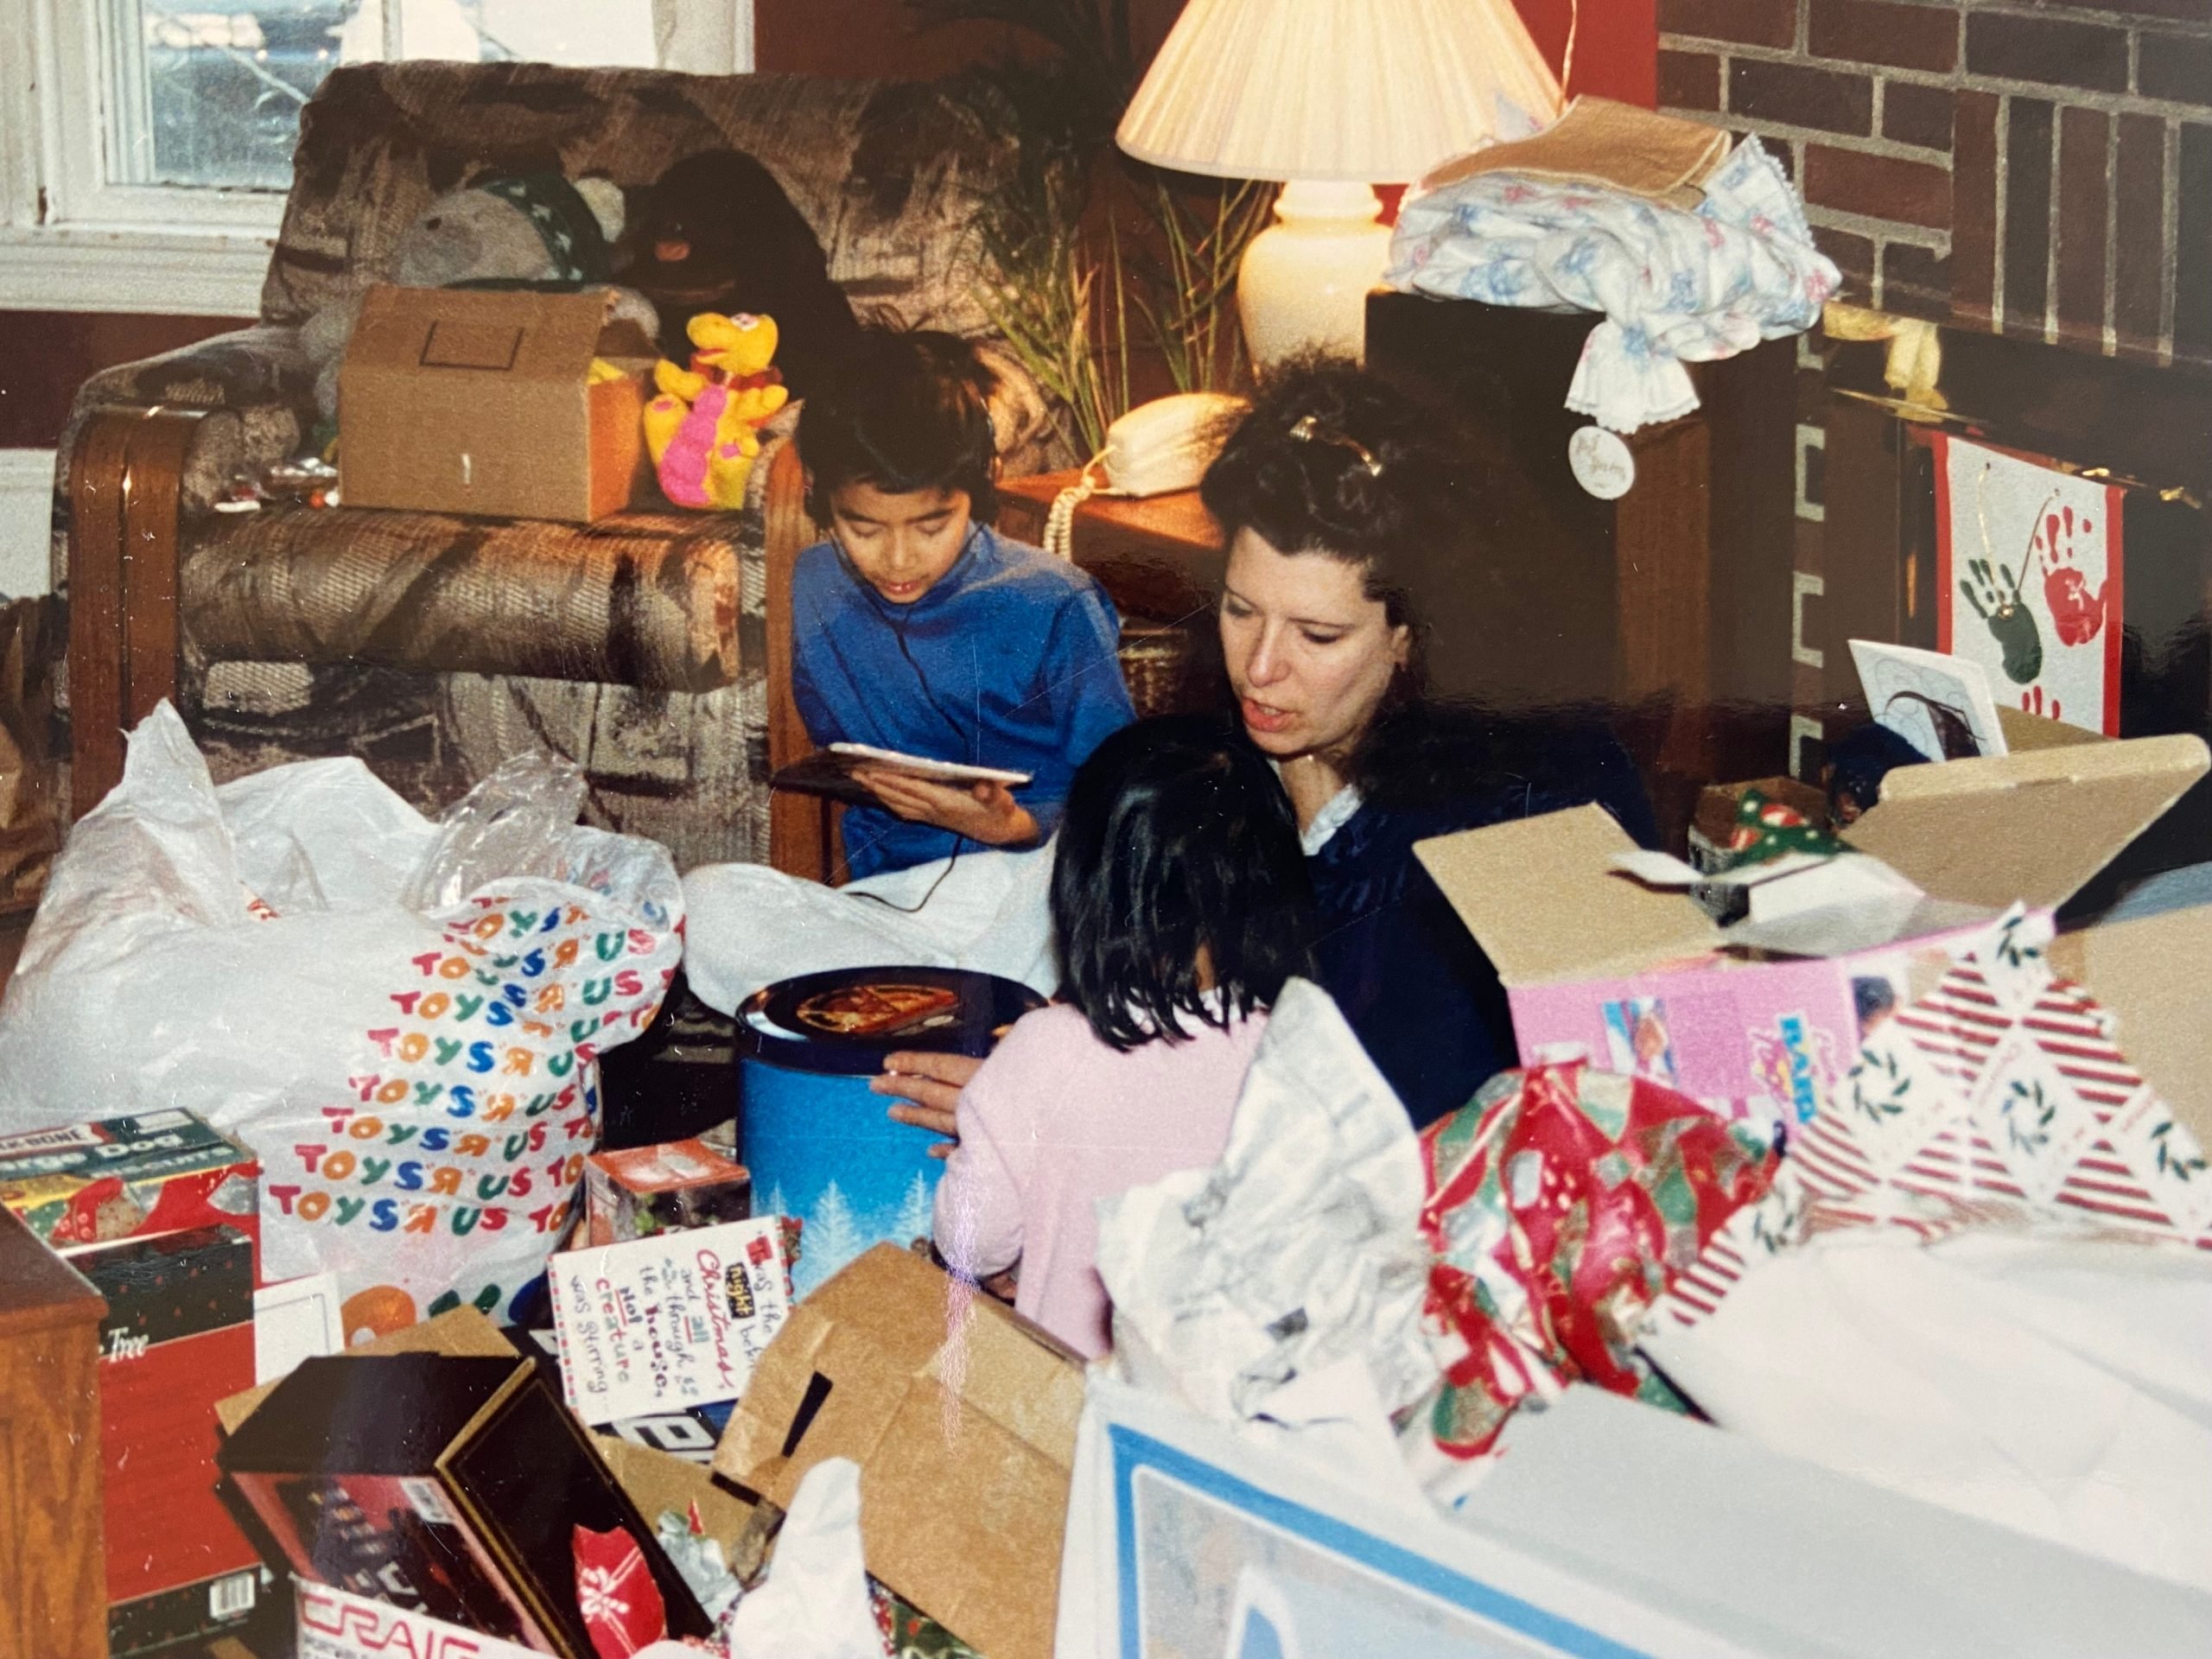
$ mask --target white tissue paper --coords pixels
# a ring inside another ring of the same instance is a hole
[[[1717,1422],[1776,1451],[2197,1589],[2212,1591],[2212,1255],[2179,1246],[2054,1232],[1975,1229],[1923,1248],[1902,1229],[1866,1229],[1818,1235],[1803,1248],[1760,1260],[1710,1317],[1688,1330],[1663,1329],[1643,1344],[1655,1363]]]
[[[1226,1421],[1266,1417],[1281,1425],[1358,1416],[1342,1388],[1294,1392],[1289,1386],[1351,1358],[1365,1362],[1370,1396],[1387,1414],[1418,1401],[1438,1376],[1421,1323],[1431,1256],[1417,1224],[1425,1187],[1417,1141],[1404,1110],[1325,991],[1294,978],[1277,1000],[1237,1104],[1224,1154],[1212,1169],[1185,1172],[1100,1203],[1099,1271],[1115,1305],[1113,1368],[1122,1381],[1172,1394],[1206,1416]]]
[[[743,1597],[728,1627],[728,1659],[882,1659],[883,1643],[873,1611],[864,1567],[860,1522],[859,1467],[850,1459],[823,1460],[803,1478],[780,1530],[766,1581]]]
[[[1605,314],[1590,333],[1567,394],[1567,406],[1624,434],[1690,412],[1699,402],[1685,363],[1724,358],[1812,327],[1841,281],[1836,266],[1817,250],[1792,182],[1755,138],[1745,138],[1704,186],[1704,200],[1691,212],[1604,187],[1501,171],[1479,174],[1405,201],[1394,236],[1386,283],[1402,290],[1506,306],[1580,308]]]

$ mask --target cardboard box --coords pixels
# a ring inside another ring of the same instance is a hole
[[[218,1496],[216,1402],[253,1380],[253,1243],[230,1227],[209,1227],[79,1247],[67,1258],[106,1298],[99,1367],[109,1650],[120,1656],[217,1633],[245,1622],[258,1599],[259,1555]]]
[[[2198,906],[2133,920],[2098,925],[2056,938],[2048,956],[2059,976],[2083,985],[2118,1021],[2118,1037],[2128,1059],[2202,1146],[2212,1148],[2212,1020],[2206,1017],[2205,999],[2212,984],[2212,906]]]
[[[751,1217],[751,1179],[745,1166],[718,1154],[698,1138],[594,1154],[586,1162],[587,1214],[582,1244],[594,1247]]]
[[[254,1156],[188,1111],[167,1111],[0,1137],[0,1203],[20,1215],[35,1233],[64,1255],[86,1244],[216,1225],[229,1227],[258,1245],[258,1164]]]
[[[346,505],[588,522],[630,505],[647,471],[641,423],[645,382],[657,353],[633,323],[607,323],[607,290],[566,294],[378,286],[368,290],[340,372],[340,491]],[[595,356],[625,372],[620,378],[594,383],[589,370]]]
[[[534,1361],[513,1357],[457,1357],[437,1352],[308,1359],[264,1397],[221,1450],[220,1464],[301,1576],[566,1659],[594,1659],[594,1649],[577,1608],[572,1529],[624,1530],[635,1541],[665,1605],[671,1636],[705,1636],[709,1624],[639,1512]]]
[[[483,1314],[472,1306],[463,1306],[365,1342],[346,1351],[344,1357],[356,1357],[407,1353],[436,1353],[454,1357],[517,1358],[520,1353]],[[235,1435],[252,1413],[272,1395],[283,1379],[276,1378],[218,1401],[215,1410],[218,1421],[225,1435]]]
[[[871,1574],[991,1659],[1051,1659],[1058,1576],[1084,1376],[1080,1360],[1041,1330],[909,1253],[883,1243],[867,1252],[800,1303],[758,1366],[718,1450],[714,1471],[788,1508],[805,1472],[826,1458],[849,1457],[860,1465],[864,1554]]]
[[[1810,1119],[1848,1068],[1866,1029],[1932,984],[1957,948],[2015,900],[2055,910],[2172,805],[2209,766],[2205,744],[2190,735],[2115,741],[2024,716],[2005,721],[2012,754],[1899,769],[1886,779],[1882,800],[1850,829],[1850,846],[1872,856],[1792,873],[1787,860],[1752,872],[1751,921],[1719,929],[1682,893],[1646,887],[1614,867],[1636,851],[1611,818],[1594,805],[1438,838],[1417,848],[1422,861],[1501,973],[1523,1055],[1558,1046],[1580,1049],[1596,1064],[1651,1077],[1737,1115]]]

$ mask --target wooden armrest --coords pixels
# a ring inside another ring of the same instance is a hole
[[[798,554],[820,537],[806,508],[804,471],[796,445],[786,441],[775,448],[764,501],[764,558],[766,607],[767,760],[771,774],[805,757],[813,748],[792,693],[793,638],[792,578]],[[781,790],[770,797],[770,863],[773,869],[834,885],[845,877],[838,828],[839,808],[823,798]]]
[[[179,639],[177,575],[180,503],[184,467],[204,415],[179,408],[103,410],[84,421],[71,452],[67,568],[70,619],[67,671],[72,750],[72,809],[77,817],[90,810],[123,776],[125,732],[176,692]]]

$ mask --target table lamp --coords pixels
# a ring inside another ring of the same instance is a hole
[[[1274,224],[1253,240],[1241,266],[1238,309],[1254,365],[1264,368],[1308,348],[1358,358],[1363,353],[1365,296],[1384,271],[1389,239],[1372,185],[1408,182],[1498,133],[1501,99],[1541,124],[1558,114],[1560,88],[1508,0],[1189,0],[1130,103],[1116,139],[1132,157],[1166,168],[1211,175],[1283,181]]]

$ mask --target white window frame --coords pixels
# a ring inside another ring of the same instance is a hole
[[[102,159],[111,126],[106,106],[111,5],[105,0],[0,0],[0,308],[251,317],[258,314],[261,289],[284,205],[280,194],[203,188],[111,184]],[[753,0],[655,0],[666,28],[668,65],[700,73],[748,73],[753,66]]]

